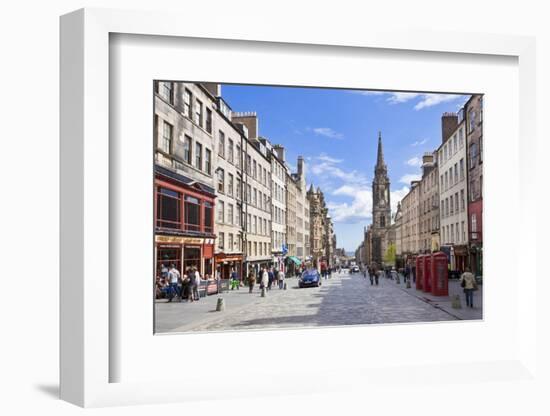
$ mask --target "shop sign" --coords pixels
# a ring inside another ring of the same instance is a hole
[[[158,243],[162,243],[183,244],[195,244],[199,245],[204,243],[204,239],[200,238],[195,238],[176,236],[171,236],[157,235],[154,240]]]

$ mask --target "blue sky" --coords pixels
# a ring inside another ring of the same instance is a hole
[[[221,94],[234,111],[254,111],[258,113],[260,135],[267,138],[273,143],[285,146],[289,166],[295,171],[297,157],[302,154],[306,161],[306,179],[308,186],[312,183],[323,191],[334,223],[338,247],[343,247],[348,251],[354,251],[361,242],[363,227],[371,223],[372,196],[371,187],[376,159],[378,131],[382,133],[384,155],[391,183],[391,200],[393,213],[399,200],[406,194],[411,181],[420,174],[420,161],[423,153],[436,149],[441,141],[441,116],[443,112],[458,110],[468,97],[461,95],[384,92],[306,88],[231,85],[223,84]]]

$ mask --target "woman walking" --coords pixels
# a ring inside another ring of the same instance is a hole
[[[465,271],[461,276],[460,281],[461,287],[465,288],[464,289],[465,297],[467,306],[473,309],[473,293],[477,288],[477,283],[474,276],[470,271],[471,270],[466,266]]]

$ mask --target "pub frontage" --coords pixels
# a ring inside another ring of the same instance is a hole
[[[155,169],[155,187],[154,191],[155,201],[155,252],[156,276],[159,277],[163,267],[169,267],[173,263],[182,276],[191,267],[196,267],[203,279],[208,279],[213,277],[215,236],[213,226],[213,216],[215,201],[214,189],[157,165]]]

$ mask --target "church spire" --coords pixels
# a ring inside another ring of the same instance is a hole
[[[378,167],[379,166],[384,165],[383,152],[382,144],[381,131],[379,131],[378,140],[377,162]]]
[[[383,152],[382,139],[381,135],[381,131],[379,131],[378,140],[377,159],[377,163],[375,169],[376,172],[381,171],[386,171],[386,166],[384,161]]]

